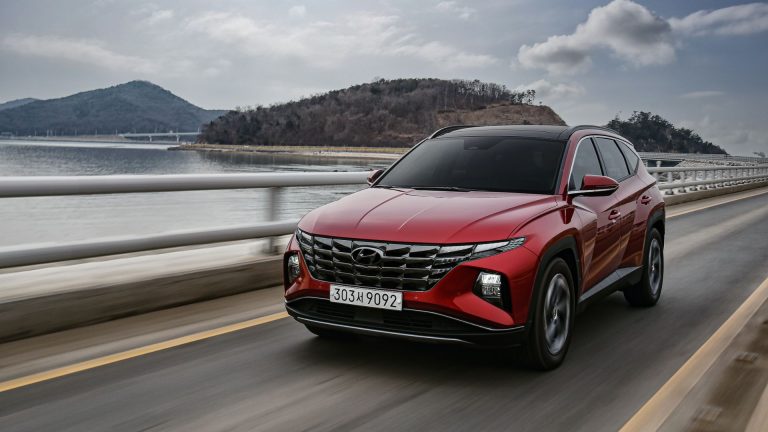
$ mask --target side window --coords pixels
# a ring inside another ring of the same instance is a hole
[[[638,164],[639,162],[639,158],[635,152],[629,148],[629,146],[619,141],[618,143],[621,150],[624,155],[628,165],[630,169],[630,173],[633,174],[637,171]]]
[[[569,190],[577,190],[582,187],[582,183],[584,175],[603,175],[601,167],[597,153],[591,139],[585,139],[580,143],[575,156],[573,167],[569,183]]]
[[[610,139],[596,137],[595,141],[605,166],[605,175],[619,181],[629,176],[629,171],[624,157],[616,142]]]

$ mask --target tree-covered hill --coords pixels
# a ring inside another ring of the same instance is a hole
[[[637,150],[643,152],[699,153],[704,154],[728,154],[722,148],[702,139],[699,135],[690,129],[676,127],[668,121],[658,115],[648,112],[636,111],[626,120],[621,120],[618,116],[608,123],[607,127],[617,131],[632,142]]]
[[[428,79],[398,79],[394,80],[380,80],[268,107],[258,107],[232,111],[206,125],[200,138],[203,143],[251,145],[354,146],[410,146],[430,132],[444,126],[463,123],[481,125],[508,124],[564,124],[563,120],[547,106],[532,105],[535,95],[534,91],[514,92],[501,85],[476,81]]]
[[[7,110],[5,109],[10,109],[25,105],[32,102],[37,101],[37,99],[31,98],[23,98],[9,101],[4,103],[0,103],[0,111]]]
[[[44,135],[48,132],[58,135],[92,134],[97,133],[103,134],[137,132],[197,131],[201,125],[221,115],[225,111],[206,110],[196,106],[160,87],[147,81],[134,81],[104,89],[88,91],[57,99],[33,101],[16,107],[0,111],[0,132],[8,132],[18,135]]]

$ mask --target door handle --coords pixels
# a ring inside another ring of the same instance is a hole
[[[643,195],[640,200],[640,203],[644,205],[646,205],[650,203],[652,199],[650,196],[644,195]]]
[[[621,212],[617,210],[612,210],[614,211],[611,211],[608,217],[608,219],[614,221],[612,222],[616,222],[617,219],[621,217]]]

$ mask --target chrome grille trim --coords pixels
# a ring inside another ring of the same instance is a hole
[[[433,287],[442,277],[459,264],[468,260],[492,255],[521,245],[524,239],[501,242],[509,244],[505,247],[492,250],[482,249],[483,244],[449,245],[436,245],[414,244],[336,238],[312,235],[299,230],[296,237],[306,264],[312,277],[321,281],[378,288],[414,291],[426,291]],[[359,247],[379,248],[383,253],[381,260],[375,265],[360,264],[352,259],[352,251]],[[483,252],[475,253],[477,248]]]

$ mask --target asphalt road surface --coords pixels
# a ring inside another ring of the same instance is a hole
[[[0,431],[137,431],[160,430],[198,431],[401,430],[453,430],[610,431],[619,429],[671,376],[733,312],[768,275],[768,193],[671,218],[667,226],[665,283],[660,305],[650,309],[630,309],[619,292],[589,308],[577,318],[574,340],[564,366],[547,374],[526,369],[513,352],[368,339],[343,342],[320,340],[289,318],[5,392],[0,394]]]

